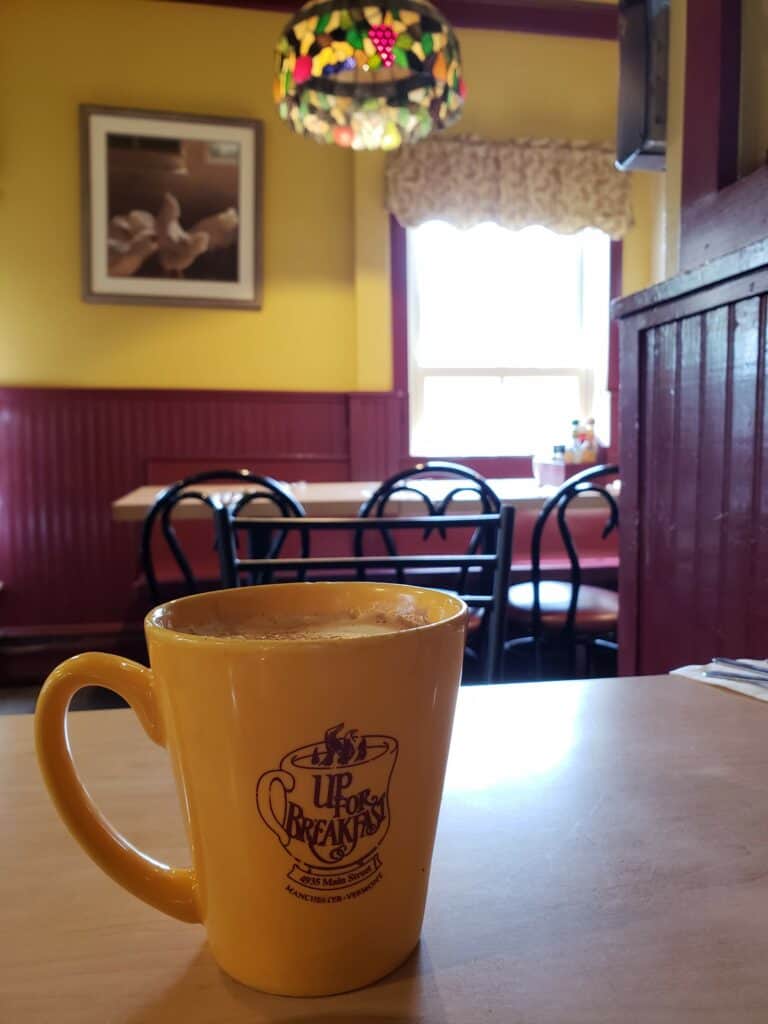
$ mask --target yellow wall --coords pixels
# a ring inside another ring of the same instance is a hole
[[[0,382],[10,384],[291,389],[381,389],[391,386],[388,226],[383,204],[383,156],[323,148],[296,138],[278,121],[271,102],[272,47],[284,19],[278,14],[140,0],[4,0],[0,30],[0,98],[4,139],[0,184]],[[80,300],[77,104],[91,103],[262,118],[265,124],[265,288],[262,312],[216,311],[84,304]],[[617,48],[614,43],[506,33],[460,32],[470,92],[461,130],[498,138],[524,136],[613,139],[616,113]],[[636,175],[632,186],[638,225],[625,242],[625,292],[643,287],[659,276],[656,251],[662,195],[660,176]]]
[[[666,276],[670,277],[677,273],[679,266],[680,216],[681,202],[682,154],[685,78],[687,0],[671,0],[670,32],[668,113],[666,191],[666,200],[663,208]]]
[[[271,95],[272,47],[286,18],[278,14],[138,0],[2,0],[0,95],[4,104],[0,252],[0,373],[3,383],[101,386],[314,389],[354,388],[356,381],[352,166],[350,155],[331,147],[312,146],[293,136],[275,115]],[[77,107],[80,102],[265,119],[265,294],[262,312],[98,305],[86,305],[80,299],[79,201]]]
[[[768,5],[765,0],[742,0],[742,65],[740,157],[740,174],[744,176],[765,165],[768,158]]]

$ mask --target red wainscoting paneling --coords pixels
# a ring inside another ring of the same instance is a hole
[[[367,480],[380,480],[401,468],[402,463],[407,462],[408,440],[408,428],[407,421],[408,399],[406,394],[399,392],[385,393],[350,393],[349,398],[349,437],[350,479]]]
[[[619,303],[616,309],[621,318],[622,472],[621,591],[621,669],[625,674],[659,672],[684,664],[705,662],[715,655],[765,657],[768,620],[768,435],[765,400],[768,292],[768,244],[763,242]]]
[[[19,627],[34,627],[46,634],[51,626],[127,621],[139,615],[133,584],[137,575],[138,528],[111,522],[110,502],[143,483],[170,481],[183,472],[214,466],[243,466],[289,479],[376,479],[399,468],[403,398],[391,395],[7,388],[0,391],[0,578],[5,585],[0,598],[0,629],[6,637]]]
[[[381,479],[408,464],[407,394],[397,391],[386,393],[313,393],[7,388],[0,390],[0,578],[5,586],[0,596],[0,639],[19,634],[49,635],[52,627],[137,621],[143,610],[136,591],[139,527],[111,521],[110,502],[143,483],[164,483],[210,467],[247,468],[284,480]],[[520,459],[480,466],[488,473],[530,475],[530,459]]]
[[[0,388],[0,654],[0,682],[41,678],[58,661],[77,650],[98,648],[142,657],[139,625],[148,601],[138,571],[139,524],[112,522],[110,505],[117,497],[145,483],[161,484],[203,469],[245,467],[286,480],[354,479],[379,480],[415,461],[407,457],[407,396],[403,393],[288,393]],[[530,458],[496,460],[466,460],[488,475],[530,475]],[[521,516],[516,544],[516,568],[524,572],[531,524]]]

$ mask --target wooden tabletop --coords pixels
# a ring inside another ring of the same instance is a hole
[[[768,825],[768,709],[764,704],[678,677],[464,688],[461,693],[421,948],[405,967],[373,987],[337,997],[306,1000],[266,996],[242,987],[221,974],[206,950],[203,929],[166,918],[116,887],[80,852],[53,814],[34,763],[31,716],[0,717],[0,936],[0,1020],[9,1024],[300,1024],[764,1024],[768,1017]],[[96,711],[71,715],[71,740],[83,775],[101,807],[136,845],[176,864],[186,859],[181,823],[165,752],[149,744],[129,711]]]
[[[379,486],[379,482],[339,481],[335,482],[292,482],[283,484],[304,507],[309,516],[345,516],[356,515],[360,506]],[[505,505],[513,505],[517,508],[538,509],[555,490],[552,486],[540,487],[533,477],[489,479],[489,483]],[[146,485],[138,488],[112,502],[112,518],[116,521],[138,521],[142,520],[163,488],[156,485]],[[388,510],[390,515],[407,515],[413,513],[414,505],[420,501],[415,495],[403,494],[389,503]],[[182,518],[203,518],[210,514],[199,501],[179,505],[176,514]],[[449,486],[455,486],[455,481],[426,480],[419,483],[431,495],[440,496],[447,493]],[[467,514],[479,511],[479,505],[470,494],[457,494],[456,501]],[[197,485],[195,489],[209,493],[227,493],[226,485]],[[274,510],[265,503],[252,506],[252,515],[274,515]],[[583,507],[601,502],[593,496],[585,496],[578,500]]]

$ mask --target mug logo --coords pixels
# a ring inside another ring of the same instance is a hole
[[[381,878],[379,848],[388,831],[390,822],[389,787],[398,752],[398,741],[389,735],[362,734],[354,728],[346,729],[343,722],[326,729],[323,739],[308,743],[289,752],[281,760],[278,768],[264,773],[258,781],[256,794],[257,808],[262,819],[295,862],[288,874],[287,890],[295,896],[313,902],[335,902],[356,897],[370,890]],[[311,896],[294,888],[290,882],[312,892]]]

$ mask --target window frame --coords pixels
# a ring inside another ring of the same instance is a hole
[[[393,392],[404,400],[401,436],[401,462],[405,465],[419,460],[440,459],[460,461],[482,471],[499,476],[524,476],[532,474],[532,461],[534,453],[497,455],[459,455],[445,451],[420,452],[411,455],[411,384],[415,361],[411,359],[409,343],[409,328],[411,312],[410,275],[408,260],[409,247],[407,229],[401,226],[394,216],[390,216],[390,232],[393,350]],[[618,324],[609,317],[607,372],[607,389],[610,394],[610,444],[607,457],[616,460],[618,450]],[[550,375],[554,376],[577,375],[579,371],[574,368],[482,368],[467,370],[450,368],[445,375],[515,376]],[[609,299],[621,298],[623,278],[623,241],[611,240],[609,248]],[[429,375],[439,375],[441,370],[429,370]],[[584,394],[583,382],[579,389]]]

